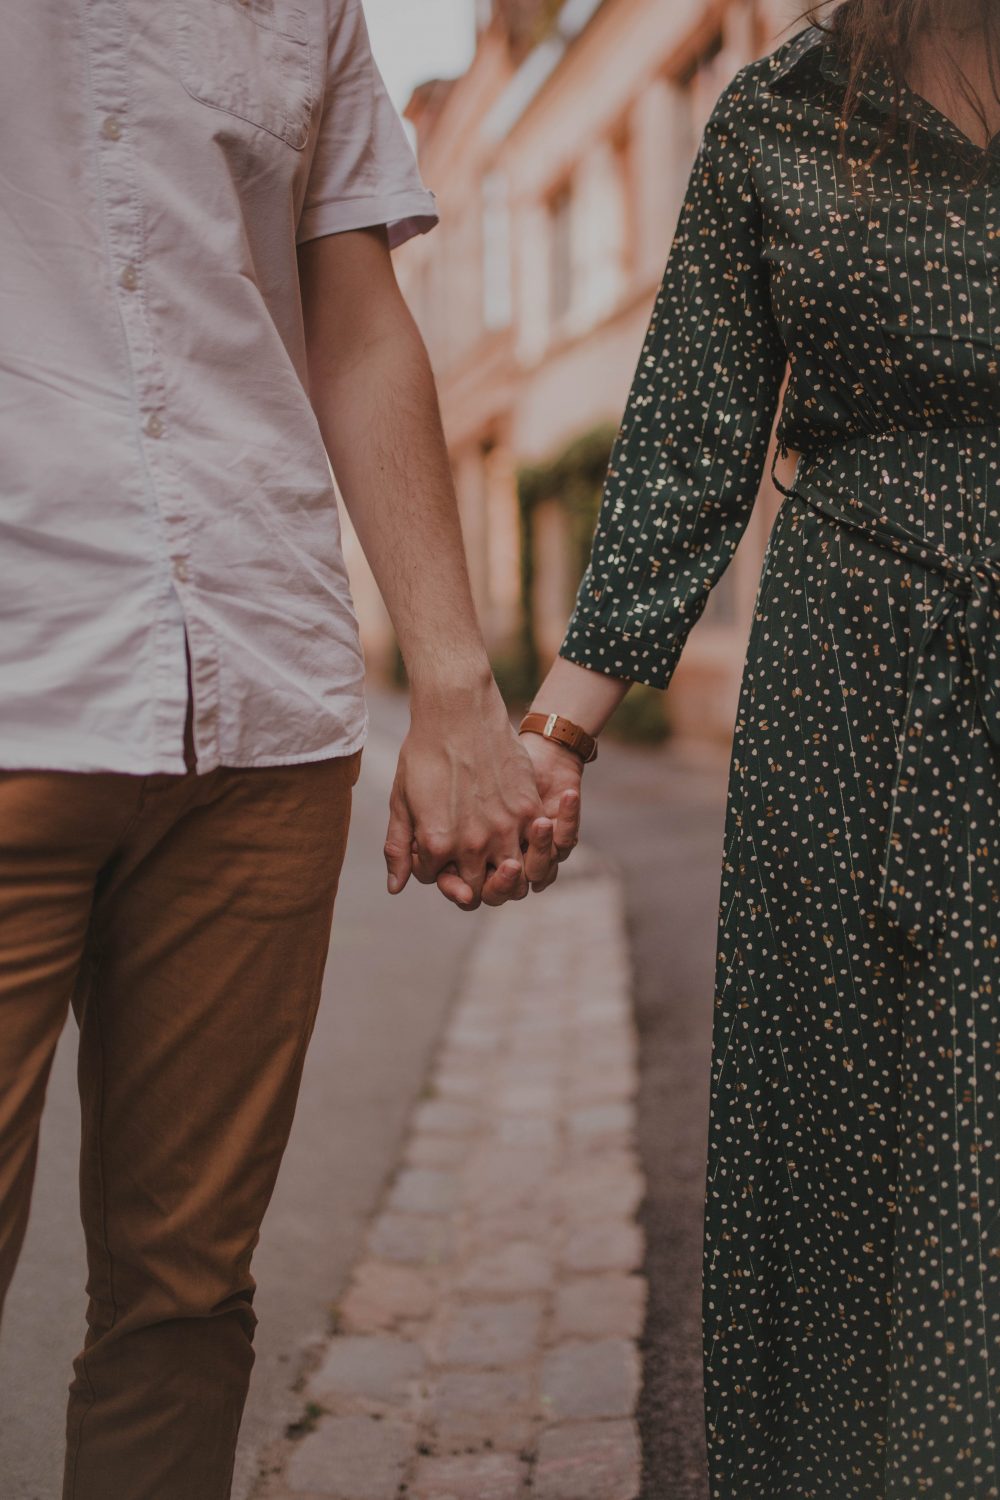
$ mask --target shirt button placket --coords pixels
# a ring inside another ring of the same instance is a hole
[[[189,551],[187,518],[174,493],[174,478],[161,441],[167,430],[163,414],[164,386],[156,340],[143,293],[144,245],[135,214],[135,179],[137,168],[128,116],[128,102],[134,90],[127,34],[121,19],[126,7],[118,1],[85,7],[93,96],[97,109],[93,130],[97,143],[104,219],[131,377],[130,397],[139,418],[141,436],[150,446],[145,465],[149,507],[160,515],[166,545],[162,561],[176,581],[184,581],[178,563]],[[156,732],[159,746],[176,744],[178,711],[183,709],[176,694],[162,695]],[[176,653],[175,624],[165,623],[157,643],[157,659],[162,669],[174,671]],[[185,629],[194,634],[186,607],[183,612]],[[206,733],[204,723],[200,722],[199,735]]]

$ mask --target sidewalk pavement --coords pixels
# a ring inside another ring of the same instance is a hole
[[[616,875],[585,850],[579,850],[546,896],[479,916],[481,927],[424,1097],[413,1114],[406,1150],[369,1230],[366,1245],[337,1311],[336,1331],[301,1383],[301,1417],[264,1456],[254,1500],[542,1500],[633,1500],[640,1488],[640,1455],[635,1413],[641,1378],[638,1340],[644,1317],[643,1243],[636,1216],[644,1189],[635,1146],[636,1051],[621,887]]]

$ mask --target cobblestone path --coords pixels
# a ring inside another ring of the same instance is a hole
[[[637,1077],[628,956],[619,883],[581,849],[551,891],[513,907],[475,916],[483,923],[428,1088],[413,1120],[405,1155],[369,1233],[367,1246],[336,1316],[336,1329],[302,1390],[303,1416],[295,1433],[266,1456],[254,1500],[633,1500],[639,1491],[640,1455],[634,1414],[640,1386],[638,1342],[645,1308],[641,1234],[635,1219],[643,1191],[634,1140]]]

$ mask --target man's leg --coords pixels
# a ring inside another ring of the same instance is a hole
[[[133,815],[138,801],[139,779],[122,776],[35,772],[0,772],[0,1311],[13,1273],[26,1227],[37,1152],[39,1122],[54,1050],[68,1011],[70,996],[83,953],[96,874]]]
[[[81,1196],[89,1265],[88,1333],[70,1391],[64,1500],[224,1500],[229,1495],[237,1435],[251,1369],[253,1328],[251,1257],[290,1129],[304,1057],[318,1002],[359,756],[288,768],[148,778],[143,812],[122,852],[105,870],[96,895],[92,942],[74,1002],[81,1028],[80,1081],[83,1121]]]

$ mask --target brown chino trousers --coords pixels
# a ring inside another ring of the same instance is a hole
[[[253,1359],[252,1254],[290,1130],[303,1063],[318,1004],[359,754],[281,769],[219,770],[200,776],[0,772],[0,1306],[26,1229],[45,1083],[71,998],[79,1025],[79,1085],[82,1113],[81,1206],[88,1256],[88,1327],[69,1391],[64,1500],[224,1500],[230,1493],[236,1442]]]

